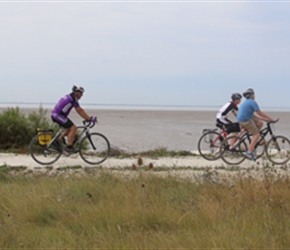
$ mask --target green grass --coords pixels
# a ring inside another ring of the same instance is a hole
[[[13,175],[3,167],[1,171],[0,192],[0,248],[23,248],[80,249],[89,248],[112,249],[211,249],[215,248],[226,249],[269,249],[288,248],[290,244],[290,181],[287,177],[283,178],[272,178],[270,174],[266,174],[263,180],[258,181],[251,178],[237,178],[229,183],[215,183],[209,178],[204,182],[198,184],[191,181],[182,180],[172,177],[163,178],[152,175],[144,175],[143,171],[138,172],[136,178],[122,178],[102,170],[96,171],[82,177],[64,175],[60,177],[54,177],[27,175],[21,174]]]
[[[35,112],[32,112],[26,116],[17,106],[16,108],[8,108],[0,113],[0,135],[1,133],[0,142],[0,148],[1,152],[28,153],[28,146],[31,140],[36,134],[37,128],[46,129],[55,129],[58,127],[48,118],[47,111],[41,107]]]

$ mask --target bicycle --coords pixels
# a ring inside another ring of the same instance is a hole
[[[79,134],[75,139],[73,145],[79,149],[74,153],[79,153],[80,156],[86,163],[95,165],[99,164],[103,162],[109,157],[110,151],[110,144],[108,139],[103,135],[95,132],[91,133],[90,130],[95,124],[88,121],[83,121],[83,126],[77,126],[77,130],[81,130]],[[42,165],[49,165],[55,163],[65,151],[64,152],[64,147],[65,141],[63,141],[63,135],[66,129],[61,126],[55,135],[53,130],[39,130],[37,135],[34,136],[31,141],[29,147],[29,151],[32,158],[38,163]]]
[[[279,165],[284,164],[289,161],[290,157],[290,142],[288,138],[284,136],[280,135],[274,135],[271,125],[276,123],[280,120],[278,118],[276,121],[268,122],[266,127],[260,131],[260,138],[255,146],[254,150],[256,159],[261,157],[266,153],[267,158],[273,163]],[[241,164],[244,160],[248,158],[245,152],[246,152],[251,141],[251,137],[252,135],[246,132],[237,136],[231,136],[225,139],[222,144],[220,148],[220,152],[222,160],[226,163],[230,165],[236,165]],[[236,140],[232,148],[229,148],[229,140]],[[267,136],[270,135],[270,138],[267,143]]]
[[[240,128],[237,123],[232,123],[225,125],[223,125],[218,123],[216,124],[217,128],[215,129],[203,129],[202,133],[203,133],[198,142],[198,151],[201,156],[205,159],[211,161],[217,160],[221,157],[220,150],[222,143],[228,135],[229,134],[233,132],[239,132]],[[220,129],[219,133],[217,130]]]

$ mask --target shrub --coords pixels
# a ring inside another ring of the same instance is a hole
[[[0,150],[21,149],[29,145],[32,138],[36,133],[37,128],[47,129],[48,128],[56,128],[52,124],[52,122],[47,119],[47,111],[40,107],[37,112],[33,112],[27,115],[23,114],[18,107],[15,108],[9,108],[3,111],[0,115]]]

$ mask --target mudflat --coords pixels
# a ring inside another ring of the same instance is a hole
[[[203,129],[215,129],[215,119],[216,111],[194,110],[129,110],[117,109],[115,110],[105,109],[85,108],[89,115],[98,117],[98,124],[92,129],[104,134],[110,141],[112,147],[130,152],[138,152],[157,149],[163,147],[169,150],[180,151],[180,150],[193,151],[197,151],[197,143]],[[280,119],[278,123],[274,125],[274,130],[276,134],[282,134],[290,138],[290,112],[267,112],[271,117]],[[82,124],[82,118],[73,110],[70,117],[76,124]],[[21,112],[27,114],[39,110],[36,108],[20,108]],[[47,116],[50,116],[51,109],[47,109]],[[0,107],[0,111],[6,109]]]

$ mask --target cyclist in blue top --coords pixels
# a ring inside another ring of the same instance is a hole
[[[260,137],[260,129],[261,129],[263,125],[263,121],[269,122],[270,121],[274,121],[272,118],[260,110],[258,103],[255,100],[255,93],[253,89],[249,88],[243,94],[243,96],[247,99],[240,105],[239,110],[237,115],[237,119],[241,126],[245,127],[253,136],[252,140],[246,153],[248,157],[255,161],[255,157],[253,153],[254,149],[254,148]]]
[[[77,128],[75,124],[68,118],[70,111],[71,111],[73,107],[81,117],[86,120],[90,121],[94,123],[97,121],[97,117],[91,117],[86,113],[84,109],[81,108],[79,103],[78,100],[80,100],[83,95],[84,91],[84,88],[75,86],[73,86],[72,91],[71,93],[66,95],[58,101],[58,102],[54,108],[51,115],[52,120],[57,123],[61,126],[66,129],[65,135],[67,135],[67,144],[66,151],[70,153],[74,153],[76,151],[73,147],[73,142],[75,137],[77,133]]]

